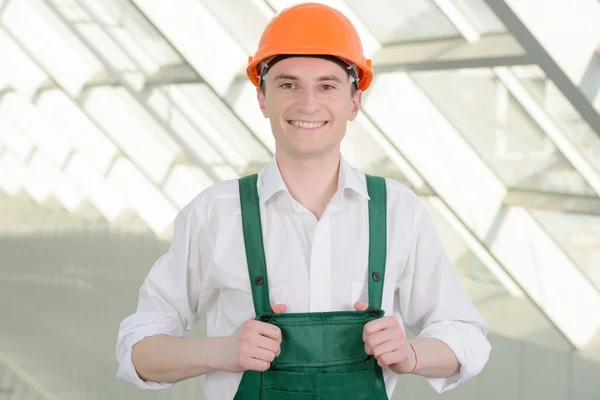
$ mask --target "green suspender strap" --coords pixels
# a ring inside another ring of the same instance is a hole
[[[369,204],[369,279],[368,287],[369,307],[377,310],[381,308],[383,288],[385,273],[387,246],[386,238],[387,228],[386,220],[387,200],[386,184],[384,178],[366,175],[367,187],[370,199]]]
[[[256,316],[263,316],[265,321],[269,321],[269,316],[273,313],[270,302],[268,288],[268,281],[265,256],[263,242],[259,200],[257,190],[257,174],[253,174],[240,179],[239,183],[242,213],[243,232],[245,243],[246,256],[248,260],[252,294]]]

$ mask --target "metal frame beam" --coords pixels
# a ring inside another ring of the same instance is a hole
[[[513,188],[508,191],[503,204],[510,206],[521,206],[530,209],[534,209],[545,210],[578,214],[595,215],[600,216],[600,198],[596,197],[573,194],[555,193],[527,189]]]
[[[465,42],[462,38],[454,38],[408,42],[384,46],[380,51],[373,56],[373,66],[375,73],[406,71],[418,71],[471,68],[482,68],[498,66],[528,65],[536,62],[523,49],[515,39],[509,34],[494,34],[481,37],[479,41],[472,43]]]
[[[528,54],[535,58],[536,62],[550,80],[555,84],[558,89],[565,97],[577,110],[581,116],[590,126],[593,131],[600,136],[600,115],[579,88],[574,84],[541,44],[529,30],[507,3],[505,0],[484,0],[487,4],[515,38]]]

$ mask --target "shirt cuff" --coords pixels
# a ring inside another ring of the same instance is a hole
[[[453,376],[445,378],[426,378],[429,385],[438,393],[442,393],[453,389],[480,373],[488,360],[491,349],[491,345],[487,339],[487,329],[460,322],[448,321],[442,321],[431,325],[424,329],[418,337],[421,338],[434,338],[440,340],[450,347],[454,353],[460,365],[460,369],[459,373]]]

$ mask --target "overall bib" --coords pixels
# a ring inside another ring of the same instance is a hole
[[[257,189],[257,174],[242,177],[239,182],[244,240],[256,319],[279,327],[282,333],[281,352],[266,372],[250,371],[244,372],[234,400],[340,400],[365,399],[382,400],[387,398],[382,370],[373,356],[366,354],[362,337],[365,324],[384,315],[381,305],[385,271],[386,249],[386,191],[385,180],[379,177],[367,176],[367,184],[369,196],[369,265],[368,286],[369,308],[365,311],[345,311],[275,314],[271,309]]]

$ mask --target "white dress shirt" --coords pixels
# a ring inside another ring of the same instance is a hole
[[[133,367],[131,356],[132,345],[145,337],[157,334],[183,336],[201,316],[207,317],[207,337],[230,335],[244,322],[254,317],[253,303],[243,240],[238,180],[218,182],[202,192],[180,211],[174,222],[174,232],[170,249],[152,267],[140,290],[137,311],[121,323],[117,342],[118,378],[146,389],[164,389],[172,384],[142,381]],[[274,159],[259,172],[258,186],[271,304],[286,304],[288,313],[354,310],[355,301],[368,301],[368,196],[364,174],[350,167],[342,157],[337,191],[320,220],[289,195]],[[453,350],[461,366],[460,373],[450,378],[425,378],[434,390],[440,393],[453,388],[479,373],[487,362],[491,348],[487,338],[487,326],[467,295],[446,255],[431,218],[421,201],[412,191],[397,181],[387,179],[387,257],[382,305],[386,315],[394,315],[400,323],[420,337],[439,338]],[[242,374],[219,371],[205,375],[205,390],[208,400],[230,400],[235,396]],[[384,377],[389,399],[400,376],[384,367]]]

